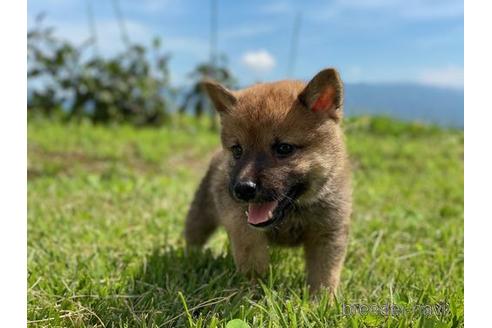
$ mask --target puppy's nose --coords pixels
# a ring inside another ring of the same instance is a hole
[[[252,181],[248,180],[250,181],[241,181],[236,183],[234,187],[234,193],[237,198],[244,201],[248,201],[253,199],[256,195],[257,188],[256,184]]]

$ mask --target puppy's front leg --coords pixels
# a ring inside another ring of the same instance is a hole
[[[339,231],[323,234],[316,234],[309,237],[304,244],[308,284],[312,293],[316,293],[322,288],[327,288],[333,296],[335,293],[340,279],[340,275],[346,251],[347,239],[347,233],[344,228]]]
[[[235,224],[226,225],[226,229],[230,238],[234,260],[238,271],[250,277],[254,277],[260,275],[264,275],[268,269],[269,260],[268,241],[264,233],[249,226],[244,222],[235,222]],[[239,221],[236,217],[234,221]]]

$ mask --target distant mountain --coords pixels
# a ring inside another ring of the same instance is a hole
[[[347,116],[366,114],[375,115],[373,114],[386,115],[405,120],[427,122],[435,123],[440,125],[461,128],[464,126],[464,97],[463,90],[448,89],[426,86],[415,84],[369,84],[357,83],[357,84],[345,84],[345,111]]]

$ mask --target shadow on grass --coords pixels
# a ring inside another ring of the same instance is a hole
[[[102,321],[113,324],[118,323],[131,326],[159,326],[166,327],[187,326],[188,315],[194,318],[202,317],[204,319],[209,318],[214,314],[225,316],[233,315],[238,310],[241,299],[243,295],[259,292],[249,281],[236,272],[232,257],[228,254],[224,255],[214,256],[210,250],[195,251],[186,253],[183,248],[168,248],[155,250],[143,260],[141,267],[134,276],[129,279],[127,291],[125,297],[117,301],[113,306],[105,305],[105,309],[97,309],[102,315]]]

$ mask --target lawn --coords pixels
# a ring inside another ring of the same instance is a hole
[[[350,243],[337,301],[332,305],[325,297],[311,302],[304,283],[302,249],[272,249],[271,273],[255,286],[236,273],[225,232],[221,230],[214,235],[203,252],[185,254],[182,232],[184,218],[196,187],[219,140],[217,134],[190,119],[158,129],[139,129],[126,126],[101,127],[88,124],[72,125],[34,120],[28,122],[28,320],[30,326],[121,327],[223,327],[233,319],[241,319],[251,327],[462,327],[464,318],[463,243],[463,132],[416,124],[408,124],[387,119],[362,117],[348,120],[345,124],[354,177],[354,209]],[[227,327],[242,327],[231,322]]]

